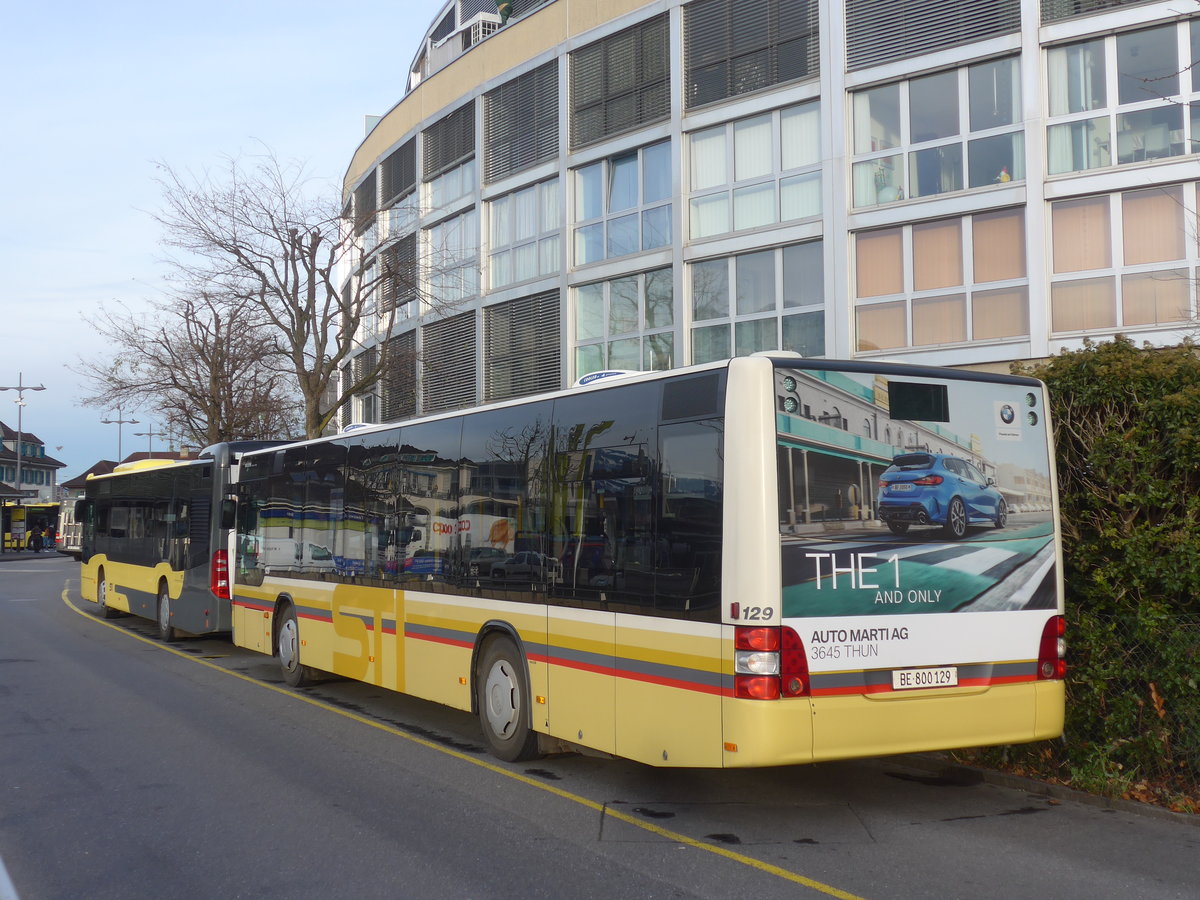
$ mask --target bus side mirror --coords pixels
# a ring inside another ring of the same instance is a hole
[[[221,530],[231,530],[235,528],[237,507],[235,499],[226,499],[221,501],[220,524]]]

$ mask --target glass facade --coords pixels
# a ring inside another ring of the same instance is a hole
[[[345,194],[349,232],[362,251],[353,278],[405,271],[415,251],[417,272],[411,286],[389,282],[380,309],[398,303],[393,334],[362,330],[363,345],[410,335],[411,387],[388,390],[415,398],[416,412],[449,409],[563,385],[602,368],[656,370],[771,350],[843,357],[881,355],[931,364],[996,363],[1047,356],[1091,338],[1136,328],[1143,339],[1170,341],[1197,312],[1197,156],[1200,146],[1200,11],[1181,18],[1148,4],[1113,2],[1051,14],[1012,3],[968,3],[957,31],[941,29],[939,0],[904,0],[894,18],[920,29],[900,34],[881,25],[878,0],[857,0],[844,8],[847,70],[822,71],[818,49],[833,10],[808,0],[673,0],[611,20],[590,5],[589,28],[505,72],[441,63],[461,97],[442,109],[424,109],[425,97],[407,97],[375,127],[387,133],[376,159],[356,165]],[[500,27],[536,34],[540,5]],[[364,414],[395,406],[378,392],[360,397]],[[1048,38],[1033,11],[1057,23]],[[464,39],[462,55],[491,33]]]

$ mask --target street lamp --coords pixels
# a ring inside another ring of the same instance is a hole
[[[14,401],[18,407],[18,423],[16,447],[16,488],[19,494],[24,495],[21,481],[22,475],[22,413],[26,403],[23,398],[24,390],[41,391],[45,389],[43,385],[32,386],[23,384],[23,373],[19,373],[18,386],[0,386],[0,391],[14,390],[18,392],[18,398]]]
[[[102,424],[118,424],[118,464],[122,461],[123,456],[122,443],[122,428],[123,424],[139,424],[139,420],[135,419],[126,420],[121,418],[122,414],[121,407],[117,407],[117,419],[104,419],[100,420]]]
[[[134,433],[134,436],[144,436],[148,438],[148,457],[153,459],[153,452],[152,443],[153,437],[156,433],[151,423],[147,432]],[[156,432],[161,438],[162,432]]]

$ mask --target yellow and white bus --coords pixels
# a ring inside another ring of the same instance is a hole
[[[601,378],[567,391],[248,453],[240,461],[232,607],[233,642],[278,657],[285,680],[292,685],[325,671],[477,713],[490,751],[512,762],[567,743],[661,766],[746,767],[1043,739],[1061,734],[1064,709],[1063,593],[1054,472],[1044,387],[1035,379],[871,362],[803,359],[778,353],[682,370]]]
[[[267,446],[269,441],[214,444],[192,460],[149,459],[118,465],[111,474],[88,476],[84,497],[75,504],[74,517],[80,529],[81,597],[96,603],[105,619],[128,613],[156,621],[160,638],[173,641],[179,632],[198,634],[230,631],[231,621],[228,542],[234,525],[235,501],[231,492],[240,451]]]

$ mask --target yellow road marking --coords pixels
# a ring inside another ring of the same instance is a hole
[[[729,860],[842,900],[863,900],[858,896],[791,871],[713,844],[709,844],[645,821],[582,796],[570,792],[531,777],[452,749],[290,689],[267,683],[186,653],[102,619],[97,618],[72,603],[65,587],[60,597],[68,607],[90,621],[110,628],[162,651],[293,699],[298,700],[437,752],[535,788],[658,836]]]

